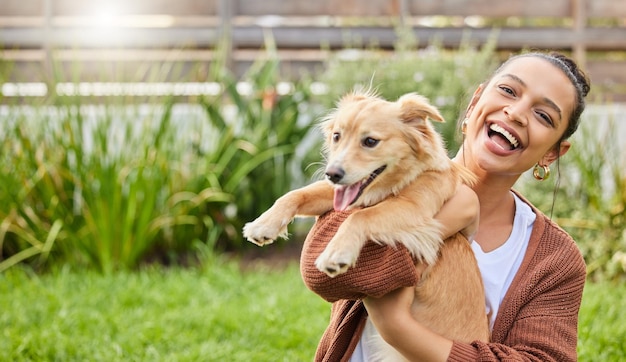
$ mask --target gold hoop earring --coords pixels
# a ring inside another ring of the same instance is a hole
[[[533,171],[533,176],[536,180],[540,181],[544,181],[548,179],[550,175],[550,170],[549,166],[543,165],[539,165],[538,163],[534,166]]]
[[[461,128],[462,134],[466,134],[467,128],[468,118],[465,118],[462,123]]]

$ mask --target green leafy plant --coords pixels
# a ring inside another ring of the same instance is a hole
[[[313,117],[306,115],[309,95],[305,79],[286,91],[280,89],[277,57],[268,49],[268,58],[259,60],[244,78],[251,92],[243,92],[240,88],[243,83],[233,77],[219,61],[212,64],[210,81],[219,83],[224,91],[218,96],[186,99],[186,105],[177,105],[173,97],[135,98],[124,95],[106,98],[107,103],[96,97],[66,96],[51,97],[49,106],[38,104],[26,107],[7,107],[10,112],[0,115],[0,122],[6,131],[0,137],[4,151],[0,157],[3,205],[0,209],[0,271],[25,261],[40,267],[50,262],[92,266],[107,273],[117,269],[133,268],[148,260],[168,262],[196,252],[200,243],[213,248],[238,249],[243,247],[240,232],[242,226],[289,189],[306,182],[305,170],[310,161],[310,144],[301,144],[313,131]],[[185,109],[184,119],[174,115],[176,106]]]
[[[254,219],[280,196],[292,188],[301,186],[308,181],[307,166],[319,158],[318,144],[311,140],[315,135],[315,117],[311,115],[310,92],[306,78],[295,83],[289,92],[280,94],[279,62],[269,37],[267,58],[258,60],[242,79],[249,85],[249,90],[243,94],[238,87],[241,83],[228,73],[213,74],[222,83],[223,93],[218,97],[201,99],[201,103],[213,128],[219,131],[219,137],[214,140],[213,147],[207,150],[204,158],[208,185],[220,187],[224,192],[237,196],[227,205],[207,205],[209,215],[219,222],[216,226],[222,234],[219,246],[223,248],[240,248],[248,243],[242,244],[241,229],[244,223]],[[229,114],[228,109],[234,110]]]
[[[171,230],[180,225],[195,225],[203,222],[189,211],[206,202],[227,202],[231,197],[218,189],[185,190],[186,177],[179,172],[186,148],[177,147],[175,131],[171,124],[171,102],[152,114],[146,114],[143,123],[133,121],[141,116],[133,113],[133,107],[83,107],[69,104],[64,107],[56,107],[52,113],[41,110],[39,117],[29,121],[25,115],[18,115],[13,125],[13,136],[3,140],[6,147],[14,149],[12,156],[3,158],[6,169],[12,168],[13,172],[2,174],[9,210],[4,212],[0,242],[3,252],[13,256],[0,263],[1,270],[38,253],[43,258],[51,254],[63,260],[92,265],[106,272],[119,268],[133,268],[156,246],[174,237]]]

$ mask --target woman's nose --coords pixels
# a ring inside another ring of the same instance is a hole
[[[508,120],[515,122],[522,126],[526,126],[527,125],[527,121],[525,115],[524,117],[524,112],[522,112],[519,105],[509,105],[505,107],[504,108],[504,113]]]

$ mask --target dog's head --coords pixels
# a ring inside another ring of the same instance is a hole
[[[343,97],[338,103],[337,108],[322,122],[322,128],[325,138],[325,153],[327,161],[325,172],[327,179],[335,186],[334,209],[345,210],[350,207],[373,205],[398,192],[425,170],[433,169],[437,170],[449,167],[448,157],[439,135],[433,128],[428,119],[443,122],[444,120],[439,111],[422,96],[412,93],[404,95],[395,102],[389,102],[374,94],[366,92],[354,92]]]

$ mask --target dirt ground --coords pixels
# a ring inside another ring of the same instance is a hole
[[[248,249],[239,257],[241,266],[243,270],[247,270],[259,268],[269,269],[283,269],[293,263],[299,263],[303,242],[301,241],[288,241],[277,244],[273,244],[262,247]]]

